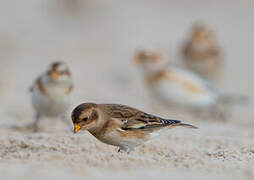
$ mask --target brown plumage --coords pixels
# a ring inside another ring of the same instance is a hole
[[[43,78],[39,77],[35,80],[37,81],[35,82],[37,86],[39,91],[44,95],[48,94],[47,93],[46,90],[43,85],[42,83],[42,79]]]
[[[202,24],[198,24],[193,27],[193,28],[189,38],[188,39],[184,45],[182,51],[183,59],[186,66],[197,73],[210,80],[214,80],[218,78],[221,72],[223,65],[224,65],[223,56],[221,49],[218,44],[217,45],[216,39],[212,31],[204,25]]]
[[[65,94],[68,95],[72,93],[74,88],[73,84],[71,84],[69,88],[66,90]]]
[[[162,130],[179,126],[193,128],[197,127],[187,124],[185,124],[180,121],[161,118],[160,117],[149,114],[128,106],[116,104],[105,104],[85,103],[81,104],[74,109],[72,113],[72,119],[74,126],[74,132],[78,132],[80,130],[87,130],[99,140],[107,144],[118,146],[119,150],[123,150],[129,152],[134,148],[155,136],[159,135]]]

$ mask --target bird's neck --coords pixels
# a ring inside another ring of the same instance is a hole
[[[72,85],[71,80],[61,81],[55,81],[49,78],[44,76],[43,78],[42,76],[42,82],[43,86],[45,89],[48,95],[52,97],[61,97],[69,93],[68,91],[69,91]]]
[[[97,138],[98,138],[104,134],[105,132],[103,131],[107,128],[105,127],[108,126],[108,122],[106,117],[105,117],[104,113],[99,110],[97,110],[98,112],[98,118],[96,124],[96,126],[90,128],[88,131]]]
[[[149,85],[151,85],[155,83],[167,74],[167,72],[168,72],[166,68],[164,68],[158,71],[154,72],[153,72],[149,74],[148,73],[145,77],[145,82]]]

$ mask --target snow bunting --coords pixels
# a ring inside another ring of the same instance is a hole
[[[186,127],[191,128],[197,128],[189,124],[185,124],[178,120],[166,119],[146,113],[128,106],[116,104],[102,104],[88,103],[84,103],[79,105],[73,110],[71,115],[74,127],[74,134],[80,130],[86,130],[90,132],[96,138],[104,143],[115,146],[119,147],[118,151],[123,150],[129,153],[132,150],[137,146],[161,134],[165,130],[178,126]]]
[[[144,74],[146,84],[155,96],[160,98],[165,102],[172,104],[175,106],[178,105],[182,107],[192,108],[197,110],[210,108],[214,107],[220,103],[226,103],[230,104],[239,103],[243,103],[246,101],[246,97],[242,96],[237,96],[223,95],[218,92],[209,82],[193,72],[172,65],[168,66],[165,55],[163,55],[159,50],[152,49],[137,51],[134,58],[135,62],[140,65],[142,70]]]
[[[70,102],[70,95],[73,90],[73,85],[71,75],[69,69],[65,63],[61,62],[55,62],[50,65],[49,70],[45,73],[38,77],[31,87],[32,99],[32,105],[36,112],[36,116],[34,124],[34,130],[37,131],[38,127],[39,119],[42,117],[66,117],[66,114],[69,108]]]
[[[213,81],[219,78],[223,65],[223,59],[221,50],[216,41],[214,34],[205,25],[201,24],[196,24],[193,28],[189,38],[184,45],[182,51],[183,61],[188,68],[197,73],[198,73],[203,76],[203,77]]]

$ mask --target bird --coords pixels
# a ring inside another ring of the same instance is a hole
[[[72,94],[74,86],[72,80],[70,71],[68,67],[63,61],[52,62],[47,71],[41,75],[35,80],[30,89],[31,95],[31,100],[32,106],[35,111],[35,120],[33,126],[34,131],[38,131],[39,122],[42,117],[60,117],[65,118],[65,121],[67,121],[66,114],[70,107],[70,102],[71,98],[70,95]],[[68,123],[71,124],[71,122]]]
[[[186,109],[198,110],[198,112],[202,111],[211,112],[217,109],[219,105],[236,104],[244,104],[248,99],[248,97],[240,95],[232,95],[224,94],[220,92],[215,88],[211,82],[200,76],[200,75],[185,68],[173,65],[168,64],[166,55],[158,49],[151,48],[137,50],[134,54],[134,61],[140,68],[143,73],[145,83],[148,88],[152,94],[154,96],[161,101],[174,106],[182,107]]]
[[[181,121],[162,118],[161,117],[146,113],[134,108],[125,105],[115,104],[105,104],[87,103],[83,103],[74,108],[71,114],[71,116],[74,128],[74,134],[81,130],[83,131],[87,130],[96,138],[100,141],[106,144],[116,146],[118,147],[118,152],[123,151],[130,153],[134,148],[159,135],[164,131],[178,126],[190,128],[198,128],[192,125],[183,123]]]
[[[221,77],[221,76],[225,63],[222,50],[217,41],[213,31],[205,25],[200,23],[194,25],[190,34],[186,41],[184,42],[181,50],[182,58],[183,62],[186,67],[202,76],[202,77],[214,82],[218,81]]]

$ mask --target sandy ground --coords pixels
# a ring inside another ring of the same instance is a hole
[[[0,133],[0,169],[1,179],[54,179],[58,178],[67,179],[156,179],[160,178],[191,179],[254,179],[254,140],[253,103],[247,106],[235,108],[233,116],[226,122],[222,122],[216,119],[208,120],[196,120],[188,116],[168,111],[151,108],[149,98],[145,92],[140,74],[130,61],[134,49],[138,47],[157,47],[163,49],[169,56],[170,61],[177,61],[179,47],[190,25],[197,20],[203,20],[213,27],[225,52],[226,64],[225,71],[218,86],[219,90],[226,93],[246,94],[252,97],[254,85],[250,77],[253,77],[253,46],[254,36],[253,9],[254,3],[247,0],[237,2],[219,1],[168,1],[164,0],[154,1],[125,1],[73,0],[73,5],[66,0],[27,1],[25,2],[17,1],[1,1],[0,12]],[[66,61],[71,68],[75,85],[75,92],[73,96],[73,107],[81,102],[93,101],[99,103],[118,103],[125,104],[166,117],[181,118],[198,126],[200,130],[178,129],[173,129],[162,136],[139,147],[130,154],[116,153],[116,148],[103,144],[86,132],[74,135],[62,121],[57,119],[43,119],[39,133],[32,133],[28,125],[33,121],[33,113],[30,103],[28,88],[35,77],[45,69],[50,62],[60,59]]]

